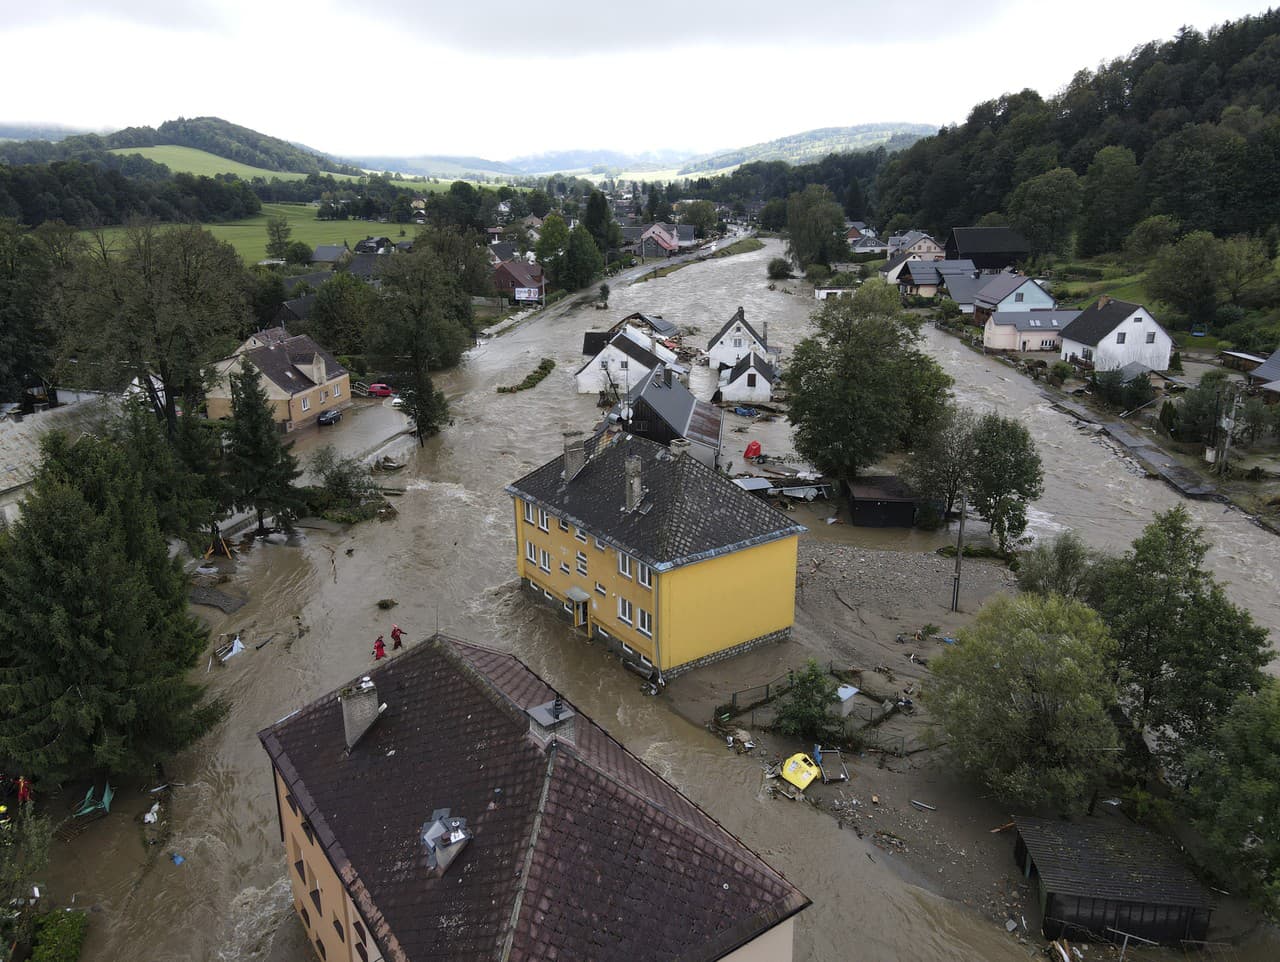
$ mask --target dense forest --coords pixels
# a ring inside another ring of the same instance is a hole
[[[1049,100],[1029,89],[977,105],[963,124],[944,129],[892,157],[877,177],[877,213],[882,226],[913,226],[936,231],[1010,215],[1029,195],[1058,193],[1079,209],[1077,252],[1084,255],[1117,249],[1132,227],[1149,215],[1169,215],[1186,231],[1207,230],[1219,235],[1264,232],[1273,226],[1280,211],[1280,9],[1214,27],[1207,35],[1186,27],[1172,41],[1149,43],[1095,71],[1081,70],[1064,90]],[[1114,204],[1089,203],[1102,195],[1117,199]]]

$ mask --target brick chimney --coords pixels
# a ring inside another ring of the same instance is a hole
[[[375,685],[369,677],[365,676],[355,685],[342,690],[339,695],[343,719],[345,740],[348,750],[352,749],[367,732],[386,709],[386,704],[379,704]]]
[[[553,739],[573,743],[575,737],[574,710],[564,703],[560,696],[556,695],[551,701],[532,707],[526,711],[529,721],[529,732],[544,746]]]
[[[669,445],[670,450],[673,455],[678,456],[689,454],[691,447],[691,442],[685,438],[678,438],[672,440]]]
[[[628,513],[633,512],[639,507],[643,497],[643,490],[641,474],[641,460],[639,456],[634,454],[627,454],[624,464],[625,490],[625,509]]]
[[[564,459],[564,479],[566,483],[570,481],[584,468],[586,463],[585,440],[580,436],[580,432],[567,432],[564,436],[565,440]]]

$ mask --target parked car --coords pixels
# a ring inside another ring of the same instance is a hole
[[[342,414],[341,409],[333,408],[320,413],[317,419],[317,424],[323,426],[332,425],[336,424],[341,420]]]
[[[385,383],[378,382],[369,385],[368,392],[369,396],[374,397],[390,397],[395,393],[391,387]]]
[[[402,407],[405,402],[405,397],[402,395],[397,395],[391,399],[391,405],[396,408]]]

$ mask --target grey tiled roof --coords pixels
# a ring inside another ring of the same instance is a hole
[[[1013,326],[1018,332],[1044,332],[1061,333],[1081,312],[1074,310],[1033,310],[1031,311],[996,311],[991,316],[992,323],[1003,326]]]
[[[568,484],[563,481],[563,455],[507,486],[508,493],[534,502],[660,570],[713,557],[733,549],[777,540],[806,530],[784,514],[756,499],[689,455],[675,456],[659,443],[619,433],[587,441],[588,463]],[[639,455],[645,496],[639,510],[625,512],[624,464],[627,454]]]
[[[664,420],[677,435],[718,449],[721,442],[723,415],[720,409],[696,398],[683,383],[673,377],[670,384],[666,383],[663,366],[653,368],[627,395],[632,405],[641,398]]]
[[[1030,249],[1028,243],[1021,234],[1009,227],[964,227],[953,229],[947,247],[963,255],[999,253],[1026,255]]]
[[[1063,331],[1063,337],[1092,347],[1096,345],[1142,306],[1138,304],[1112,299],[1105,303],[1100,300],[1080,312],[1076,319]]]
[[[1028,282],[1035,283],[1024,275],[1005,273],[995,275],[991,275],[985,284],[980,287],[975,298],[975,303],[985,306],[993,306]]]
[[[1266,361],[1249,373],[1250,380],[1260,382],[1268,382],[1280,380],[1280,351],[1276,351],[1268,357]]]
[[[318,245],[315,249],[312,259],[312,263],[335,263],[348,253],[348,248],[344,245]]]
[[[245,356],[257,367],[264,377],[292,395],[316,385],[307,375],[296,367],[297,363],[309,363],[311,358],[318,354],[325,360],[326,372],[330,380],[347,372],[330,353],[320,348],[309,335],[295,335],[274,343],[248,351]],[[261,337],[262,331],[255,335]]]
[[[348,752],[337,691],[324,696],[258,734],[287,791],[345,885],[367,929],[388,962],[476,962],[501,958],[516,962],[589,959],[601,962],[660,959],[711,962],[805,908],[809,900],[747,847],[580,712],[575,714],[573,738],[544,744],[530,736],[526,710],[553,700],[556,693],[513,655],[437,635],[367,672],[387,710]],[[465,819],[474,836],[442,877],[430,870],[421,854],[420,830],[439,807]]]
[[[772,384],[776,380],[777,376],[773,366],[753,352],[749,352],[735,364],[731,371],[729,378],[731,384],[753,367]]]

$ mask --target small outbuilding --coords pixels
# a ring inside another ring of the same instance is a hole
[[[915,493],[897,476],[863,476],[848,485],[852,523],[857,526],[874,527],[914,527],[919,501]]]
[[[1078,935],[1082,929],[1107,941],[1121,941],[1125,934],[1160,943],[1206,939],[1213,906],[1209,896],[1169,843],[1130,823],[1092,818],[1074,822],[1022,816],[1014,819],[1016,830],[1015,857],[1026,878],[1036,880],[1046,939]]]

